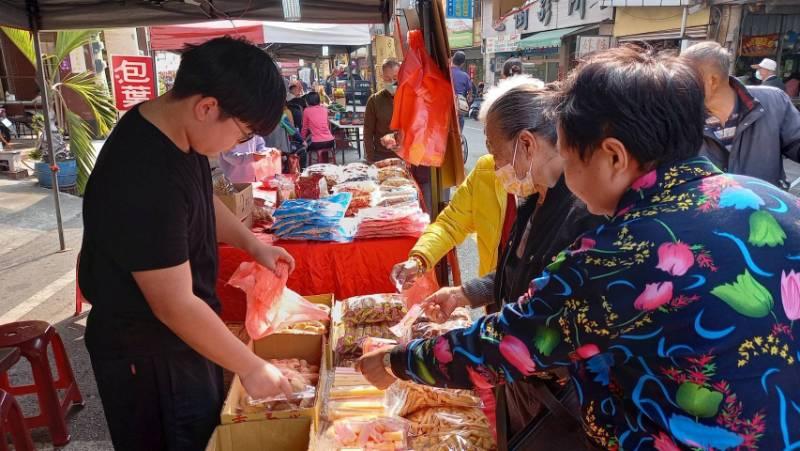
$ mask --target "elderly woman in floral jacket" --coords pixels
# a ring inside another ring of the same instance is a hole
[[[566,184],[592,213],[610,216],[609,222],[585,234],[561,254],[531,284],[527,294],[498,313],[481,318],[469,329],[456,330],[436,339],[420,341],[363,356],[359,367],[374,384],[386,387],[395,377],[443,387],[488,387],[517,380],[534,372],[566,366],[580,398],[586,434],[603,449],[767,449],[800,449],[800,330],[794,321],[800,318],[800,212],[797,199],[765,182],[753,178],[724,174],[696,152],[703,140],[703,91],[695,72],[677,59],[660,57],[629,48],[617,48],[596,55],[572,73],[557,100],[560,154],[564,158]]]

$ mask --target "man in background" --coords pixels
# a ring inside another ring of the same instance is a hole
[[[746,86],[728,74],[731,63],[730,53],[718,43],[710,41],[693,45],[681,54],[701,75],[705,93],[705,106],[707,110],[704,144],[699,153],[709,158],[718,167],[726,172],[757,177],[783,188],[787,188],[783,163],[784,157],[800,162],[800,114],[784,91],[762,86]]]
[[[472,86],[472,82],[468,74],[464,72],[463,67],[466,61],[466,56],[464,52],[460,51],[456,51],[452,58],[450,70],[451,72],[451,79],[456,96],[463,96],[468,106],[471,102],[471,94],[473,90]],[[463,129],[466,112],[462,111],[459,111],[459,123],[460,129]]]
[[[785,87],[783,81],[776,75],[777,63],[773,60],[765,57],[759,64],[751,66],[754,69],[756,69],[755,75],[757,79],[762,81],[761,86],[768,86],[780,89],[781,91],[785,91]]]
[[[393,151],[385,147],[380,141],[381,137],[391,133],[390,125],[392,118],[395,93],[397,89],[397,82],[400,65],[397,61],[389,59],[383,63],[381,74],[382,89],[369,98],[366,105],[364,124],[364,143],[366,159],[371,164],[388,158],[392,158],[397,156]]]

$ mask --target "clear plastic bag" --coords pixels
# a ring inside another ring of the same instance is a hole
[[[318,445],[318,449],[331,450],[353,449],[381,451],[404,451],[408,449],[408,427],[405,421],[398,418],[379,417],[367,419],[355,418],[335,421],[323,434]]]
[[[392,339],[381,338],[375,337],[367,337],[361,342],[362,352],[365,354],[375,351],[379,349],[396,346],[398,344],[396,340]]]
[[[482,429],[457,429],[451,431],[425,435],[409,438],[410,449],[417,451],[495,451],[497,448],[496,443],[492,436]]]
[[[365,339],[370,338],[381,338],[390,339],[395,338],[389,328],[393,323],[373,323],[357,325],[346,325],[344,334],[338,339],[335,348],[336,353],[340,358],[357,357],[362,356],[362,344]]]
[[[342,308],[342,321],[350,325],[355,325],[373,323],[383,323],[388,322],[393,324],[400,320],[406,314],[407,310],[402,298],[399,294],[377,294],[375,295],[368,295],[349,298],[343,301]]]
[[[223,195],[232,194],[235,192],[235,188],[229,179],[225,175],[222,171],[218,170],[212,174],[212,184],[214,193],[218,195]]]
[[[386,404],[389,415],[406,417],[422,409],[439,408],[452,408],[479,409],[482,405],[481,399],[475,392],[468,390],[446,389],[421,385],[403,381],[398,381],[386,391]],[[471,416],[477,418],[480,411]],[[443,411],[444,415],[449,412]]]
[[[414,437],[422,435],[443,433],[460,429],[465,430],[473,429],[485,431],[490,438],[491,434],[487,418],[479,408],[475,407],[463,408],[465,407],[430,407],[416,410],[404,417],[409,421],[410,433]]]

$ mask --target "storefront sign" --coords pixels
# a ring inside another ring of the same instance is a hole
[[[486,37],[486,46],[485,53],[489,54],[516,51],[521,37],[520,33],[514,33],[493,37]]]
[[[455,49],[462,48],[467,48],[472,46],[474,41],[473,33],[474,29],[473,21],[470,19],[446,19],[445,21],[449,43],[451,48]]]
[[[528,28],[529,14],[529,10],[526,10],[519,12],[514,15],[515,25],[515,30],[524,30]]]
[[[595,0],[539,0],[530,7],[531,14],[535,14],[535,18],[529,21],[526,29],[519,31],[523,33],[536,33],[549,30],[567,28],[598,23],[614,18],[614,8],[603,7],[602,2]]]
[[[446,0],[446,18],[455,19],[473,19],[473,0]]]
[[[156,97],[155,79],[151,57],[144,56],[134,56],[112,55],[111,62],[111,70],[113,81],[113,86],[116,108],[120,111],[127,111],[137,104]]]
[[[775,34],[752,36],[745,36],[742,38],[741,49],[741,55],[744,56],[756,57],[767,56],[773,56],[777,53],[779,34]]]
[[[552,18],[552,0],[540,0],[540,7],[537,16],[539,21],[546,26],[550,25]]]
[[[577,46],[577,55],[579,58],[594,52],[610,49],[611,37],[609,36],[579,36]]]
[[[578,14],[581,19],[584,19],[586,14],[586,0],[569,0],[568,15]]]

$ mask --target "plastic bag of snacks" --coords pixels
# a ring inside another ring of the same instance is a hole
[[[415,437],[420,435],[435,434],[461,429],[465,430],[470,429],[484,430],[489,437],[491,437],[490,429],[487,418],[479,408],[474,407],[470,408],[454,407],[433,407],[416,410],[405,417],[409,422],[410,434]]]
[[[379,349],[396,346],[398,344],[396,340],[390,339],[381,338],[373,337],[368,337],[363,340],[361,345],[363,354],[369,353]]]
[[[497,449],[496,443],[492,436],[486,431],[481,429],[457,429],[452,431],[409,438],[410,447],[414,450],[435,451],[493,451]]]
[[[355,418],[335,421],[321,437],[318,449],[330,450],[357,449],[363,450],[402,451],[408,450],[408,442],[407,425],[405,421],[398,418],[379,417],[368,419]]]
[[[381,338],[390,339],[395,337],[389,329],[393,323],[373,323],[357,325],[346,325],[344,334],[337,340],[335,351],[341,357],[359,357],[362,353],[362,344],[365,339],[370,338]]]
[[[225,175],[222,171],[215,171],[212,175],[212,184],[214,193],[218,195],[232,194],[235,192],[235,188],[228,178]]]
[[[374,166],[379,169],[393,166],[405,168],[406,166],[405,161],[399,158],[388,158],[374,163]]]
[[[386,402],[389,414],[399,416],[406,417],[413,413],[423,409],[434,408],[453,407],[478,409],[483,404],[477,394],[470,390],[446,389],[421,385],[403,381],[398,381],[386,391]]]
[[[338,184],[343,174],[341,167],[334,164],[323,163],[309,166],[304,172],[305,175],[321,175],[326,179],[328,189],[332,188],[337,184]]]
[[[368,295],[349,298],[343,301],[342,320],[347,324],[354,325],[361,324],[389,322],[393,324],[399,321],[406,314],[407,310],[402,298],[399,294],[377,294],[375,295]]]
[[[464,308],[459,308],[454,311],[446,322],[442,323],[438,323],[431,321],[424,315],[419,318],[411,327],[410,338],[428,339],[437,337],[455,329],[466,328],[470,327],[472,323],[468,310]]]
[[[302,199],[317,199],[329,196],[329,190],[327,182],[323,174],[310,174],[308,175],[301,175],[298,179],[296,185],[296,197]]]
[[[310,365],[307,361],[300,359],[275,359],[267,361],[276,366],[287,378],[293,389],[293,396],[287,398],[285,394],[259,399],[254,399],[247,395],[243,400],[242,410],[246,412],[289,410],[310,407],[313,403],[316,392],[315,386],[317,385],[319,377],[319,365]]]
[[[409,174],[405,167],[399,166],[390,166],[378,169],[377,174],[377,178],[380,183],[382,183],[390,179],[396,178],[409,179]]]

